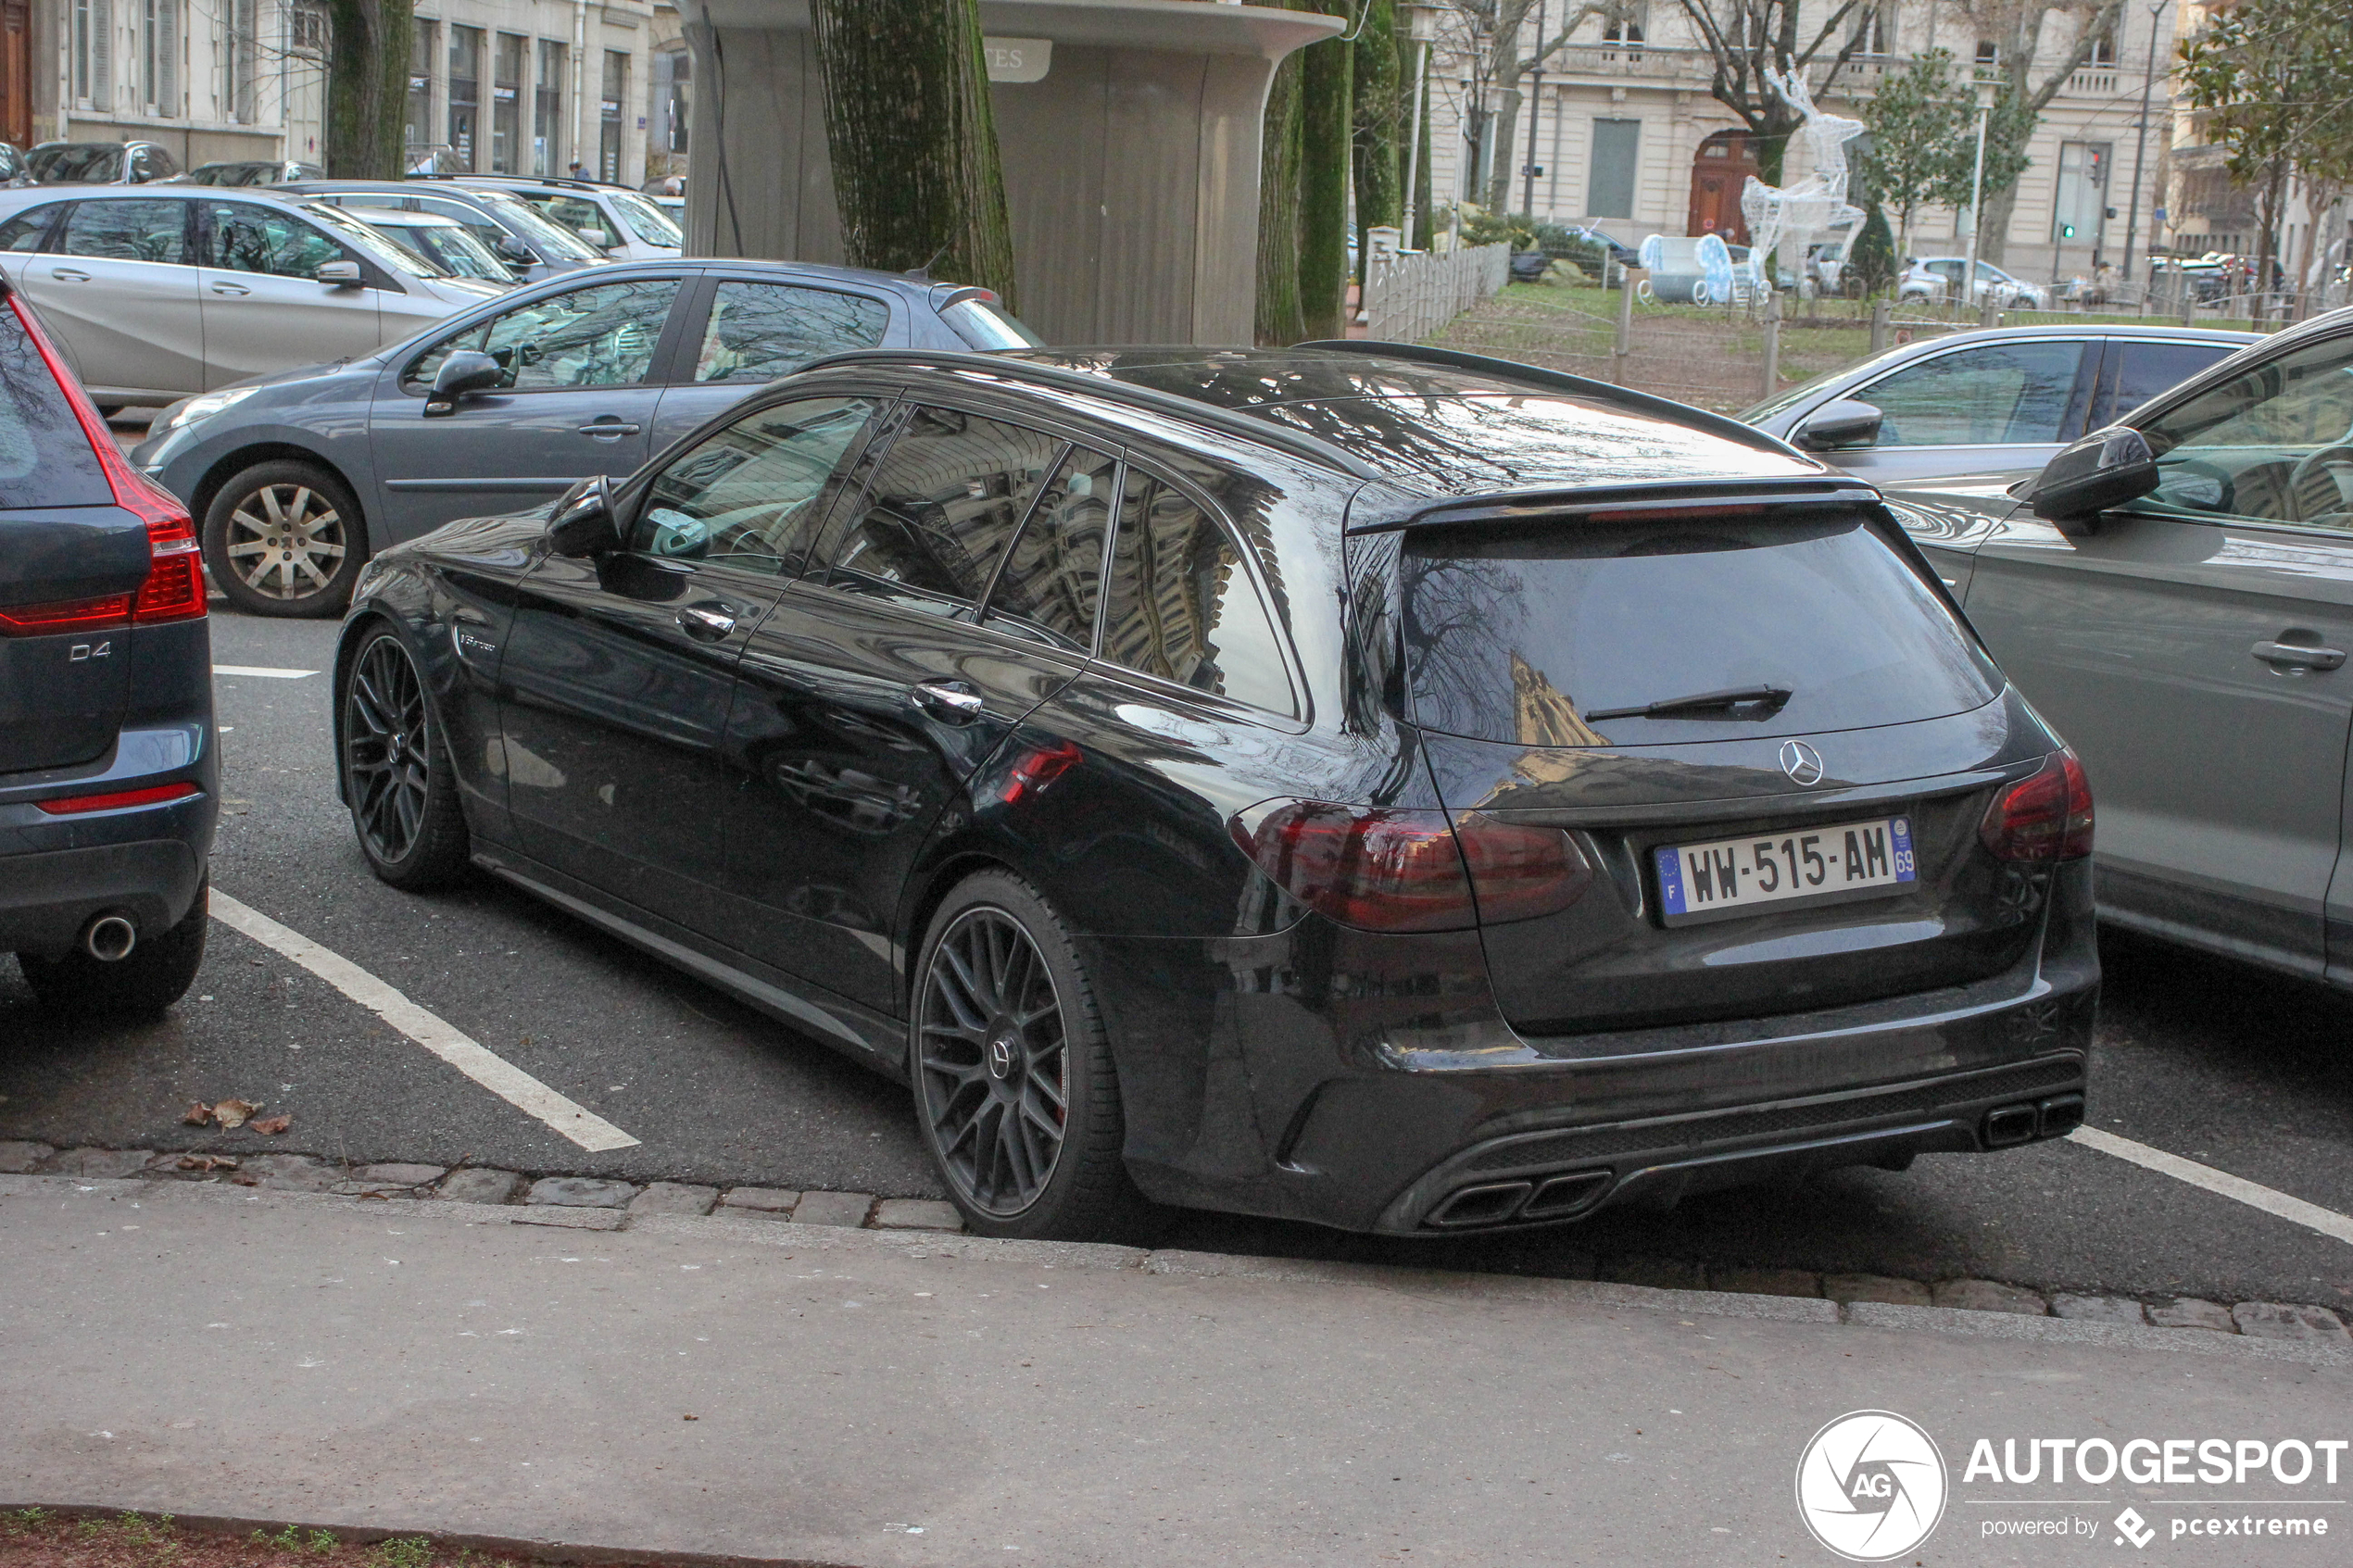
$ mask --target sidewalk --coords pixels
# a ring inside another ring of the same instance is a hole
[[[2132,1504],[2161,1528],[2171,1507],[2288,1499],[2331,1518],[2335,1539],[2265,1542],[2264,1562],[2341,1562],[2353,1522],[2353,1461],[2334,1484],[2064,1488],[1962,1483],[1977,1437],[2343,1437],[2353,1414],[2353,1352],[2319,1345],[1940,1311],[1802,1300],[850,1230],[753,1218],[641,1218],[622,1230],[579,1229],[566,1211],[249,1192],[227,1186],[0,1176],[0,1504],[79,1505],[834,1564],[1463,1564],[1828,1562],[1792,1502],[1797,1456],[1823,1423],[1861,1408],[1901,1411],[1933,1434],[1951,1474],[1951,1508],[1919,1556],[1928,1562],[2041,1561],[2071,1545],[1985,1538],[2028,1498]],[[2215,1544],[2158,1537],[2135,1562],[2214,1561]]]

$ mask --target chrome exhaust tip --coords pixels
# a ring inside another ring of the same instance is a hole
[[[93,959],[107,963],[118,962],[129,957],[137,946],[137,927],[128,916],[119,913],[103,913],[93,918],[85,927],[81,939],[82,948]]]

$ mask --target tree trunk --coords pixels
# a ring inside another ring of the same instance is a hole
[[[1523,98],[1516,81],[1500,93],[1491,123],[1491,145],[1489,151],[1488,177],[1483,197],[1487,209],[1500,216],[1512,212],[1516,133],[1524,107]]]
[[[2284,201],[2289,161],[2284,157],[2276,159],[2267,174],[2259,200],[2259,231],[2254,286],[2257,297],[2251,313],[2255,320],[2266,320],[2270,315],[2268,296],[2278,288],[2278,232]]]
[[[927,267],[933,277],[990,288],[1015,308],[1013,253],[975,0],[812,0],[832,173],[850,263],[895,272]]]
[[[1420,119],[1418,161],[1415,172],[1415,189],[1408,194],[1415,210],[1415,237],[1418,247],[1426,250],[1431,248],[1433,216],[1433,177],[1434,149],[1432,144],[1433,119],[1430,110],[1430,93],[1425,66],[1417,112]]]
[[[1376,226],[1402,226],[1403,216],[1401,146],[1405,132],[1405,88],[1401,87],[1399,54],[1393,30],[1393,0],[1368,0],[1354,58],[1354,182],[1360,282],[1370,261],[1369,230]]]
[[[395,179],[404,174],[404,121],[413,22],[411,0],[327,0],[331,36],[324,135],[324,160],[330,176],[341,179]]]
[[[1336,338],[1345,335],[1348,213],[1351,176],[1353,46],[1327,39],[1302,50],[1299,222],[1300,301],[1307,337]]]
[[[1978,258],[1999,266],[2005,259],[2007,240],[2018,196],[2018,183],[2013,181],[1997,189],[1982,193],[1980,214],[1976,215],[1978,226]]]
[[[1263,346],[1282,346],[1300,341],[1306,335],[1300,303],[1300,56],[1294,52],[1277,68],[1270,86],[1263,127],[1254,326],[1256,341]]]

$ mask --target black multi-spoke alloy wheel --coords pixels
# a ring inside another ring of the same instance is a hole
[[[415,662],[396,633],[384,626],[364,640],[344,674],[340,766],[344,790],[361,848],[380,879],[406,890],[422,891],[448,882],[462,872],[469,861],[469,841],[454,777]]]
[[[201,540],[205,561],[213,581],[233,604],[248,614],[271,617],[321,617],[343,612],[366,554],[365,533],[357,501],[339,477],[321,467],[296,459],[271,459],[241,471],[220,487],[208,508]]]
[[[109,963],[78,950],[54,960],[19,953],[19,963],[26,982],[44,1006],[57,1012],[85,1016],[141,1016],[161,1012],[178,1001],[193,982],[204,959],[209,921],[208,881],[202,883],[189,909],[177,924],[161,932],[142,931],[131,955]]]
[[[1075,942],[1062,921],[1032,887],[1009,872],[988,870],[955,887],[934,916],[916,974],[910,1015],[913,1097],[925,1148],[971,1229],[985,1236],[1106,1240],[1130,1233],[1150,1212],[1128,1178],[1121,1155],[1124,1128],[1118,1087],[1104,1027]]]

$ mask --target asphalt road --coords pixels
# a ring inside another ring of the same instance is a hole
[[[937,1197],[901,1089],[624,946],[490,879],[428,899],[394,892],[369,874],[333,791],[329,729],[332,623],[249,620],[214,605],[216,662],[317,671],[298,679],[218,678],[225,811],[213,871],[216,887],[365,968],[510,1060],[641,1140],[635,1147],[590,1155],[517,1111],[280,955],[216,922],[207,964],[188,999],[158,1022],[94,1031],[55,1024],[34,1010],[10,960],[0,960],[0,1137],[107,1147],[278,1148],[362,1161],[472,1162],[519,1170]],[[1538,1273],[1583,1272],[1597,1254],[1937,1278],[1969,1274],[2051,1288],[2353,1305],[2353,1246],[2076,1144],[1986,1156],[1923,1156],[1909,1173],[1843,1172],[1795,1189],[1715,1194],[1667,1213],[1606,1214],[1582,1226],[1483,1241],[1392,1242],[1215,1216],[1179,1216],[1163,1242],[1218,1250],[1344,1257]],[[2353,1207],[2353,999],[2152,944],[2114,937],[2093,1081],[2094,1124],[2347,1214]],[[284,1136],[201,1132],[179,1122],[189,1101],[233,1096],[293,1115]]]

